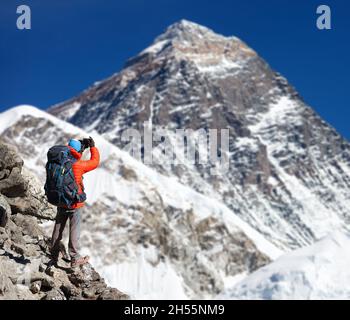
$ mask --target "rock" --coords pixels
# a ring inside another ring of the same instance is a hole
[[[22,215],[16,214],[18,215],[14,215],[13,220],[16,225],[21,228],[22,232],[24,235],[28,235],[32,238],[39,239],[39,237],[43,237],[44,233],[38,224],[36,218],[35,218],[31,216]]]
[[[66,299],[62,291],[58,289],[53,289],[47,293],[43,298],[42,300],[66,300]]]
[[[45,264],[44,263],[40,263],[39,268],[39,272],[45,272],[47,268]]]
[[[9,236],[13,242],[19,243],[21,244],[25,244],[25,242],[23,238],[23,235],[21,231],[13,221],[13,216],[11,215],[8,220],[6,227],[6,232]]]
[[[37,246],[36,246],[33,244],[27,244],[23,237],[24,244],[20,244],[15,242],[12,242],[10,246],[10,249],[18,254],[23,255],[21,256],[32,257],[37,256]]]
[[[57,211],[55,207],[48,203],[46,197],[43,192],[41,183],[30,173],[27,169],[23,168],[22,178],[27,189],[20,191],[16,195],[14,192],[10,193],[4,194],[8,196],[7,201],[11,208],[12,214],[20,213],[24,215],[29,215],[40,218],[50,220],[54,220]],[[15,187],[20,189],[20,186]]]
[[[4,171],[0,171],[0,180],[4,179],[9,176],[10,172],[10,170],[6,169],[2,170]]]
[[[41,285],[44,290],[49,290],[54,288],[55,286],[55,282],[53,280],[46,278],[48,277],[43,277],[42,282],[42,284]]]
[[[99,282],[99,283],[95,285],[95,293],[98,295],[102,294],[107,288],[107,286],[105,282]]]
[[[16,149],[12,146],[1,141],[0,142],[0,171],[2,171],[8,169],[10,170],[16,167],[21,169],[23,166],[23,161],[18,154]]]
[[[26,212],[25,214],[30,214],[36,217],[41,218],[47,220],[54,220],[56,216],[57,210],[53,205],[49,204],[43,190],[43,186],[41,182],[31,172],[24,167],[21,174],[28,183],[28,188],[26,194],[27,202],[29,199],[30,209],[31,207],[30,213]]]
[[[11,210],[9,205],[5,198],[0,193],[0,227],[5,227],[7,223],[9,215],[11,214]]]
[[[74,286],[70,284],[62,284],[60,288],[67,298],[72,299],[74,297],[80,297],[81,293],[81,291]]]
[[[69,275],[68,277],[71,283],[75,285],[77,287],[81,286],[86,281],[83,276],[83,274],[79,271],[78,271]]]
[[[42,251],[48,254],[49,254],[50,248],[50,242],[48,238],[44,238],[44,239],[38,241],[38,245],[39,245]]]
[[[30,287],[30,291],[34,294],[38,293],[40,291],[41,287],[41,281],[36,281],[32,283]]]
[[[54,267],[52,266],[47,268],[46,267],[45,273],[50,276],[53,277],[54,277],[55,273]]]
[[[28,235],[24,235],[23,238],[26,244],[36,244],[37,242],[37,240],[32,238]]]
[[[136,172],[131,169],[126,167],[127,166],[121,165],[119,169],[122,176],[124,178],[127,180],[134,181],[132,180],[137,180],[137,176]]]
[[[82,294],[84,298],[91,299],[95,298],[96,296],[96,291],[93,289],[85,289]]]
[[[9,278],[2,274],[0,270],[0,300],[7,299],[11,300],[12,299],[16,299],[17,297],[15,288],[13,284]]]
[[[26,251],[24,246],[21,245],[16,243],[12,243],[11,246],[11,250],[12,250],[17,253],[21,255],[24,255],[25,251]]]
[[[82,272],[82,276],[86,279],[90,280],[91,281],[100,281],[101,279],[100,275],[97,273],[91,265],[92,264],[86,264],[81,268]]]
[[[34,214],[35,212],[35,208],[31,206],[28,199],[26,198],[18,197],[8,198],[8,203],[10,204],[12,212],[15,214],[17,213],[26,214]]]
[[[17,280],[16,273],[17,269],[14,265],[14,264],[9,261],[2,256],[1,258],[0,256],[0,300],[7,300],[18,299],[18,294],[17,296],[18,291],[16,286]]]
[[[8,197],[16,197],[25,195],[25,193],[27,189],[27,183],[24,179],[21,174],[21,169],[17,167],[13,168],[10,174],[6,179],[0,180],[0,193]]]
[[[114,288],[110,288],[106,290],[98,297],[98,300],[128,300],[129,298],[127,295]]]

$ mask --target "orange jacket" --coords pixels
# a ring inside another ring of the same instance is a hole
[[[83,174],[84,174],[97,168],[99,164],[100,160],[100,155],[98,150],[95,146],[90,148],[91,156],[90,160],[81,160],[82,154],[78,152],[74,149],[68,145],[68,149],[69,148],[71,153],[77,161],[72,166],[74,177],[78,187],[78,193],[80,194],[84,191],[83,178]],[[80,202],[75,204],[71,207],[71,209],[75,209],[80,208],[84,206],[84,202]]]

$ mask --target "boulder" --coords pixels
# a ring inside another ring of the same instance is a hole
[[[66,284],[62,284],[60,288],[65,295],[68,299],[79,298],[81,299],[81,291],[77,288],[71,284],[69,283],[64,283]]]
[[[14,168],[13,168],[11,172],[7,178],[0,180],[0,193],[8,197],[13,197],[24,196],[27,189],[27,183],[21,174],[21,168],[16,167]]]
[[[2,274],[0,270],[0,300],[4,299],[9,300],[15,299],[17,298],[16,291],[15,287],[11,281],[10,278],[5,275]]]
[[[43,298],[42,300],[66,300],[65,296],[61,290],[57,289],[53,289],[47,293]]]
[[[0,171],[9,170],[9,172],[11,172],[13,168],[18,168],[21,170],[23,166],[23,161],[16,151],[15,147],[12,146],[1,141],[0,142]]]
[[[5,227],[7,223],[9,217],[11,213],[11,210],[9,205],[6,199],[0,193],[0,227]]]
[[[47,200],[43,190],[43,187],[37,179],[27,169],[23,168],[22,172],[22,176],[26,184],[26,189],[25,193],[20,196],[10,197],[7,199],[13,214],[20,213],[23,215],[29,215],[43,219],[48,220],[54,220],[57,212],[56,208],[47,202]]]
[[[54,206],[48,203],[45,195],[43,186],[36,176],[35,176],[27,169],[23,167],[22,175],[27,182],[28,186],[26,194],[26,202],[28,203],[27,207],[28,207],[30,213],[26,213],[46,220],[54,220],[56,216],[57,210]]]
[[[43,239],[44,235],[44,233],[37,223],[36,218],[31,216],[21,215],[18,214],[14,215],[12,219],[15,224],[20,228],[23,234],[23,235],[27,235],[35,239]]]
[[[41,281],[36,281],[32,283],[30,287],[30,291],[34,294],[39,293],[41,289]]]
[[[4,179],[8,177],[10,173],[10,170],[6,169],[4,169],[0,171],[0,180]]]
[[[98,298],[98,300],[128,300],[129,298],[128,296],[117,289],[113,288],[107,288]]]

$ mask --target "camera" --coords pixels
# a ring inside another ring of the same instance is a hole
[[[93,146],[94,146],[94,140],[90,137],[88,138],[84,138],[81,140],[79,140],[81,144],[81,153],[83,153],[85,149],[89,148]]]
[[[79,140],[81,144],[81,153],[85,151],[84,150],[90,147],[90,140],[88,138],[84,138],[84,139]]]

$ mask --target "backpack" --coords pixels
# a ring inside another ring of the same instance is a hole
[[[45,192],[48,202],[58,207],[71,208],[76,202],[82,202],[86,200],[86,196],[84,192],[80,195],[78,193],[78,187],[75,181],[72,167],[76,160],[71,153],[67,146],[52,146],[49,150],[47,154],[46,175]]]

